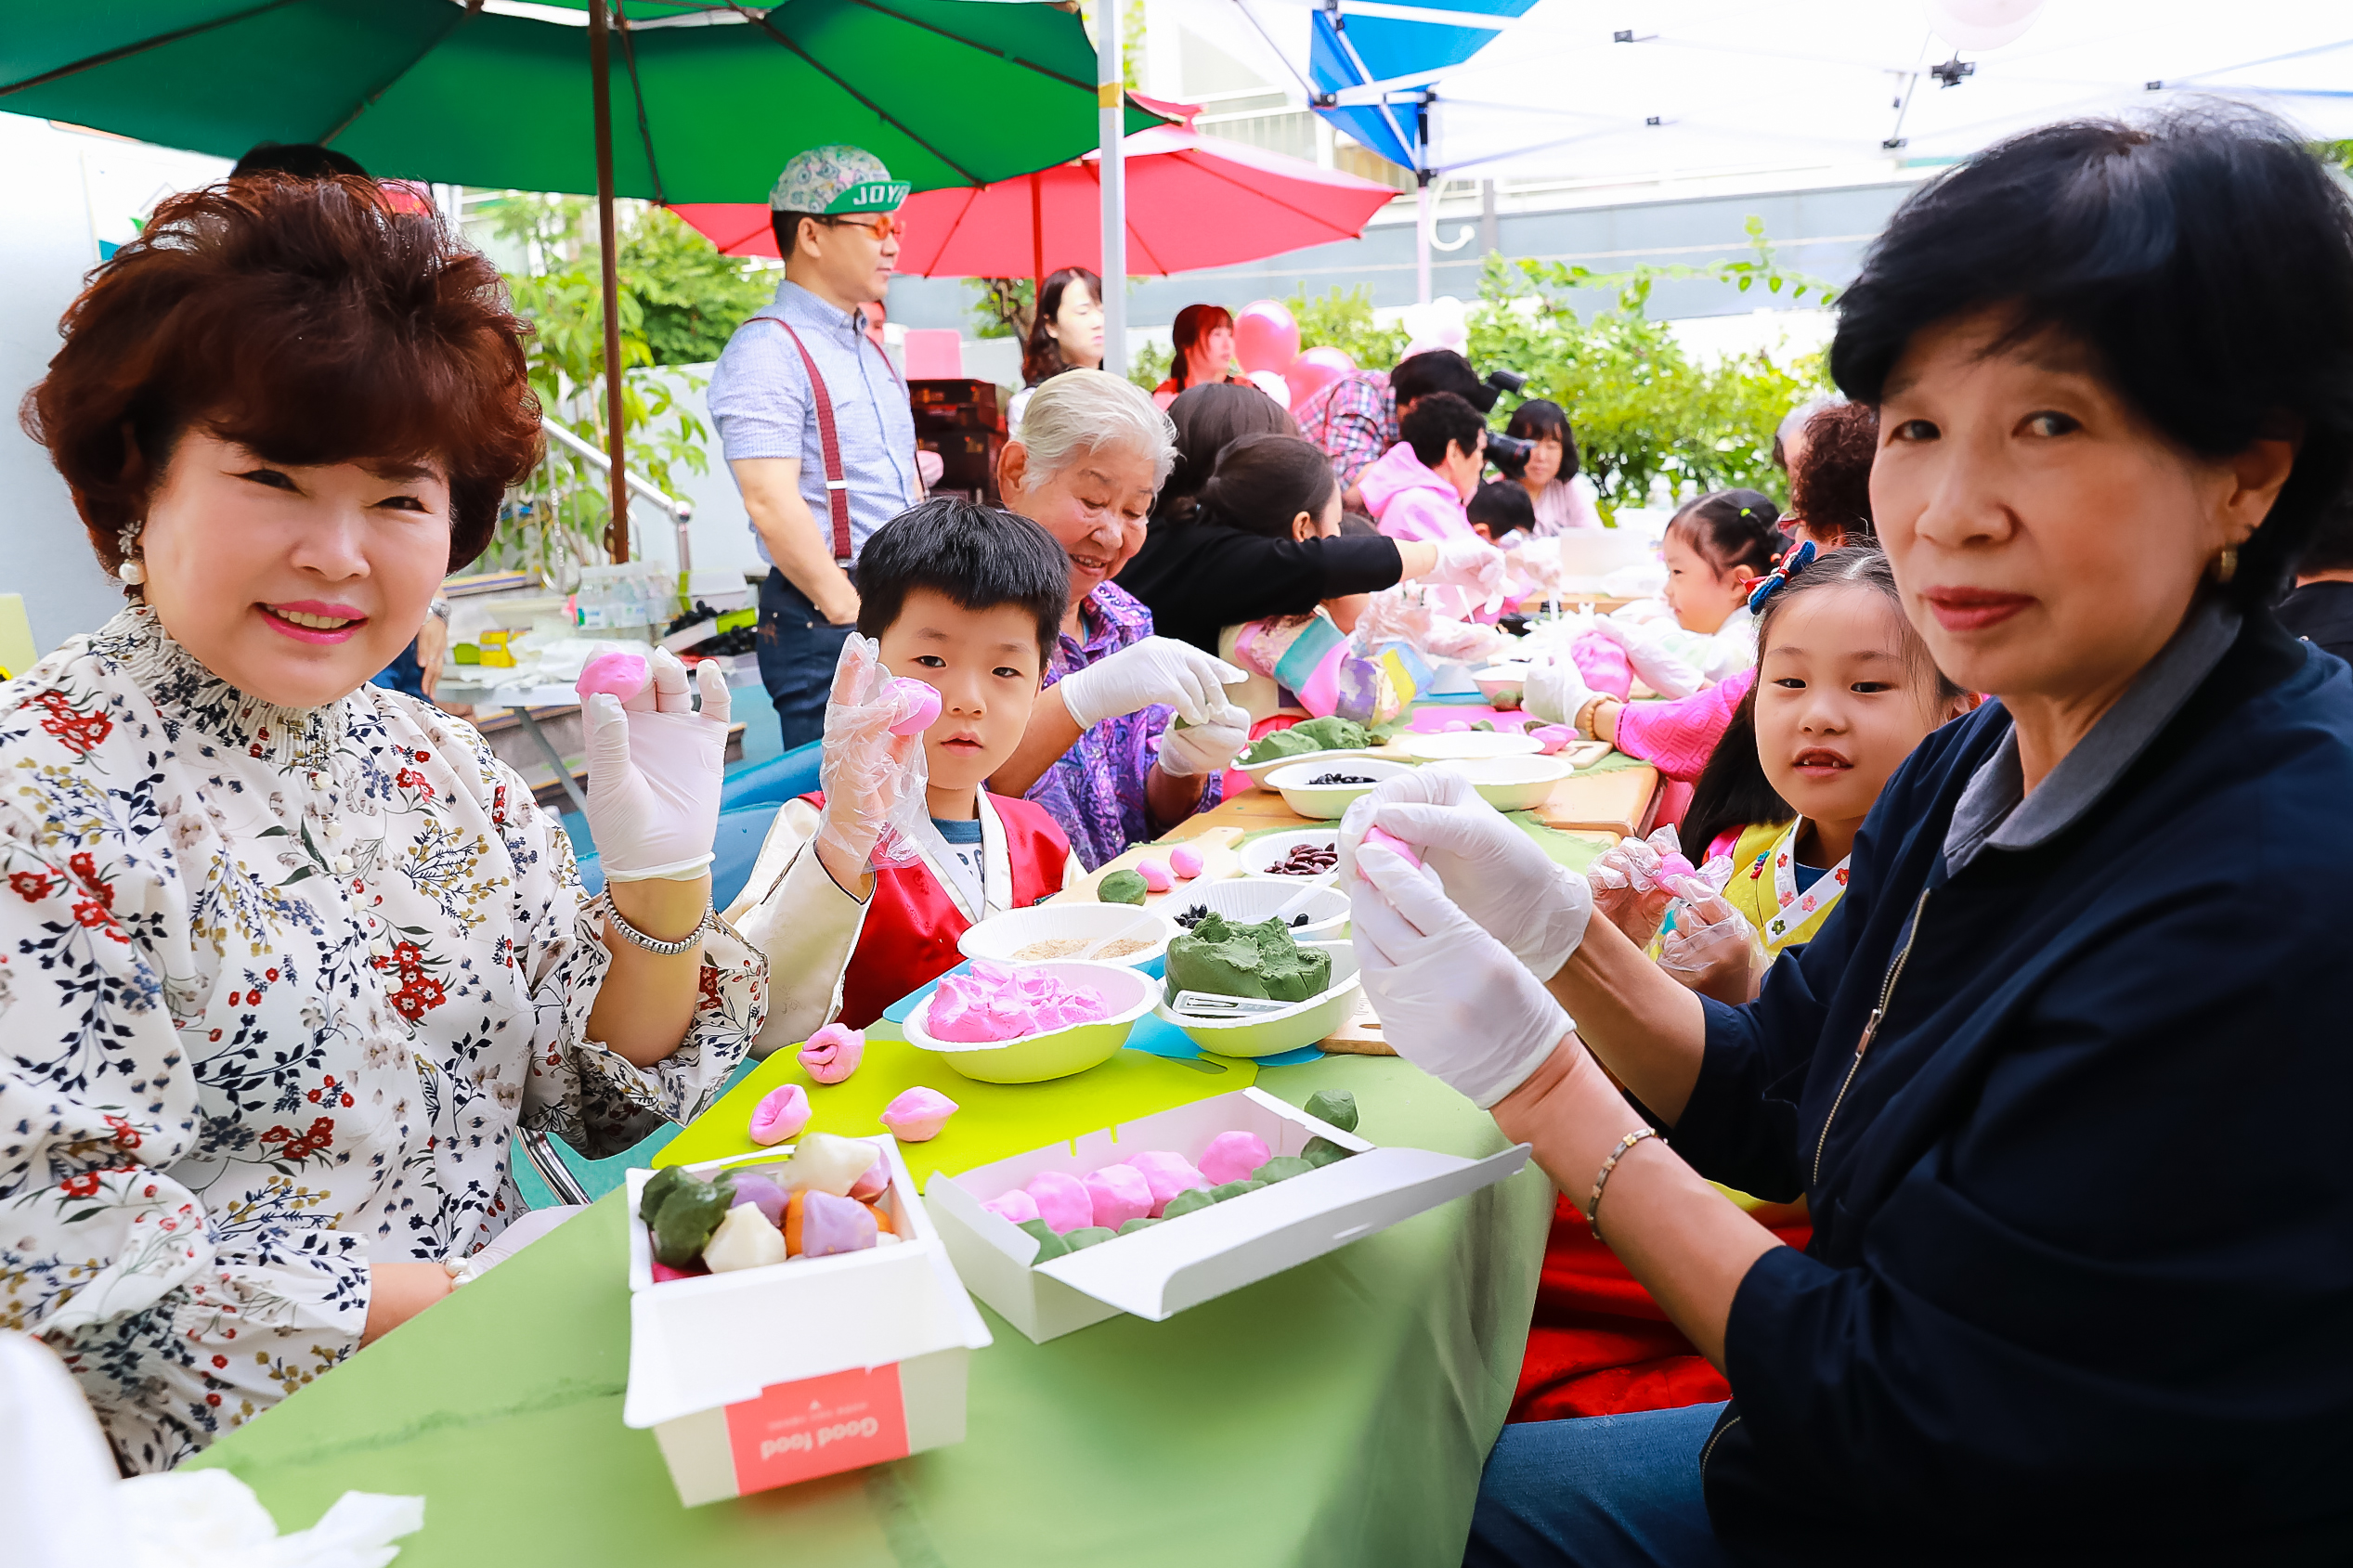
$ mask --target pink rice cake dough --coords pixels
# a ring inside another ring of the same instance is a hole
[[[1169,868],[1159,862],[1146,860],[1138,862],[1137,869],[1149,892],[1159,893],[1169,891],[1174,885]]]
[[[893,680],[894,689],[907,708],[906,715],[890,727],[890,733],[900,736],[920,734],[936,721],[942,710],[942,697],[937,689],[921,680],[911,678],[900,677]]]
[[[595,693],[609,693],[624,704],[638,696],[651,680],[650,664],[644,654],[626,652],[608,652],[589,659],[576,683],[576,693],[584,704]]]
[[[1154,1196],[1147,1178],[1130,1165],[1123,1163],[1107,1166],[1087,1174],[1084,1181],[1090,1197],[1093,1225],[1116,1231],[1130,1220],[1150,1217],[1154,1206]]]
[[[853,1185],[847,1196],[861,1200],[870,1200],[878,1197],[889,1186],[889,1167],[887,1159],[878,1147],[874,1161]]]
[[[820,1084],[833,1084],[848,1080],[861,1063],[864,1040],[863,1031],[837,1023],[827,1024],[815,1031],[802,1046],[798,1058],[804,1070]]]
[[[1036,1216],[1059,1234],[1093,1225],[1093,1198],[1083,1180],[1067,1173],[1046,1172],[1033,1178],[1023,1190],[1035,1205]]]
[[[1040,1218],[1037,1203],[1025,1189],[1012,1189],[981,1204],[983,1209],[1017,1225]]]
[[[1178,1154],[1167,1151],[1147,1151],[1132,1156],[1125,1164],[1143,1176],[1150,1191],[1152,1201],[1150,1217],[1160,1218],[1168,1202],[1182,1191],[1207,1188],[1215,1185],[1190,1162]]]
[[[1418,868],[1424,864],[1422,858],[1410,844],[1383,829],[1376,826],[1367,828],[1362,840],[1363,845],[1378,844],[1389,849]]]
[[[805,1195],[801,1212],[800,1257],[812,1258],[870,1249],[876,1246],[878,1227],[873,1212],[861,1202],[813,1189]]]
[[[1199,1173],[1214,1185],[1245,1180],[1271,1157],[1266,1143],[1254,1134],[1237,1131],[1219,1134],[1212,1140],[1199,1162]]]
[[[1528,729],[1524,732],[1540,741],[1543,755],[1554,755],[1575,744],[1581,738],[1572,727],[1562,725],[1544,725]]]
[[[754,1203],[770,1225],[782,1228],[788,1195],[786,1190],[768,1177],[755,1173],[739,1172],[734,1174],[733,1208]]]
[[[799,1083],[787,1083],[765,1095],[752,1111],[748,1131],[753,1141],[765,1147],[785,1143],[795,1137],[807,1124],[812,1113],[806,1092]]]
[[[887,1106],[879,1117],[882,1124],[903,1142],[925,1142],[936,1137],[959,1107],[956,1102],[928,1087],[916,1086],[903,1092]]]
[[[1168,857],[1168,868],[1177,879],[1190,880],[1199,876],[1202,872],[1204,864],[1202,855],[1190,847],[1180,846],[1171,850]]]
[[[1011,966],[977,959],[968,973],[949,975],[942,980],[928,1007],[924,1028],[938,1041],[961,1043],[994,1043],[1026,1038],[1111,1017],[1112,1009],[1095,988],[1069,984],[1040,966]]]

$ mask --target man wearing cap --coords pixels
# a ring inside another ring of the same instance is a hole
[[[852,146],[826,146],[801,152],[788,162],[771,194],[772,221],[786,272],[774,300],[737,329],[713,371],[708,399],[723,451],[745,501],[760,554],[772,567],[760,590],[757,655],[787,749],[819,739],[836,661],[859,611],[849,568],[872,531],[923,497],[906,387],[866,329],[864,306],[884,298],[899,250],[897,210],[909,192],[874,155]]]

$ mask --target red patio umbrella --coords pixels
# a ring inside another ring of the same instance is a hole
[[[1373,214],[1398,193],[1395,188],[1238,142],[1205,136],[1191,128],[1198,107],[1137,100],[1181,122],[1132,134],[1124,140],[1128,274],[1155,276],[1250,261],[1313,244],[1356,238]],[[1043,278],[1047,271],[1076,265],[1100,271],[1099,153],[1091,152],[1075,162],[994,184],[917,192],[901,209],[910,227],[896,265],[900,273],[919,276]],[[778,255],[764,204],[688,204],[672,209],[728,255]]]

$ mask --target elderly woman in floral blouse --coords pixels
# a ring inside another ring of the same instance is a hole
[[[1248,716],[1224,690],[1247,673],[1180,641],[1154,635],[1150,610],[1111,580],[1141,549],[1153,499],[1176,460],[1175,427],[1146,394],[1124,379],[1098,370],[1074,369],[1036,388],[1017,437],[1001,454],[998,475],[1006,507],[1040,524],[1063,545],[1071,562],[1071,597],[1060,640],[1020,745],[989,783],[998,794],[1025,796],[1045,808],[1064,830],[1082,863],[1090,870],[1220,800],[1219,772],[1248,742]]]
[[[711,1097],[761,1022],[764,962],[709,914],[708,872],[726,711],[724,686],[705,684],[700,714],[674,661],[626,713],[605,695],[591,706],[591,820],[608,868],[610,896],[585,900],[564,832],[466,724],[368,681],[415,634],[442,577],[487,546],[502,490],[533,461],[539,432],[518,336],[494,269],[425,214],[397,214],[367,181],[249,181],[176,198],[98,273],[63,321],[65,343],[24,413],[66,478],[101,562],[128,586],[130,605],[0,692],[0,1324],[38,1334],[77,1376],[127,1471],[165,1469],[448,1293],[452,1263],[497,1235],[521,1210],[510,1166],[518,1125],[549,1129],[590,1155],[614,1153]]]

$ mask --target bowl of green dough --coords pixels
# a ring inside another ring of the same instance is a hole
[[[1284,730],[1272,732],[1259,738],[1237,758],[1233,766],[1249,776],[1254,784],[1266,788],[1268,773],[1293,763],[1338,761],[1362,755],[1375,745],[1370,731],[1361,723],[1336,716],[1308,719]]]
[[[1205,1052],[1237,1057],[1263,1057],[1317,1043],[1336,1030],[1355,1011],[1360,988],[1354,945],[1346,941],[1300,942],[1274,921],[1241,926],[1213,914],[1169,944],[1164,993],[1155,1015],[1183,1031]],[[1280,1009],[1228,1017],[1194,1017],[1176,1011],[1176,996],[1187,991],[1281,1002]]]

